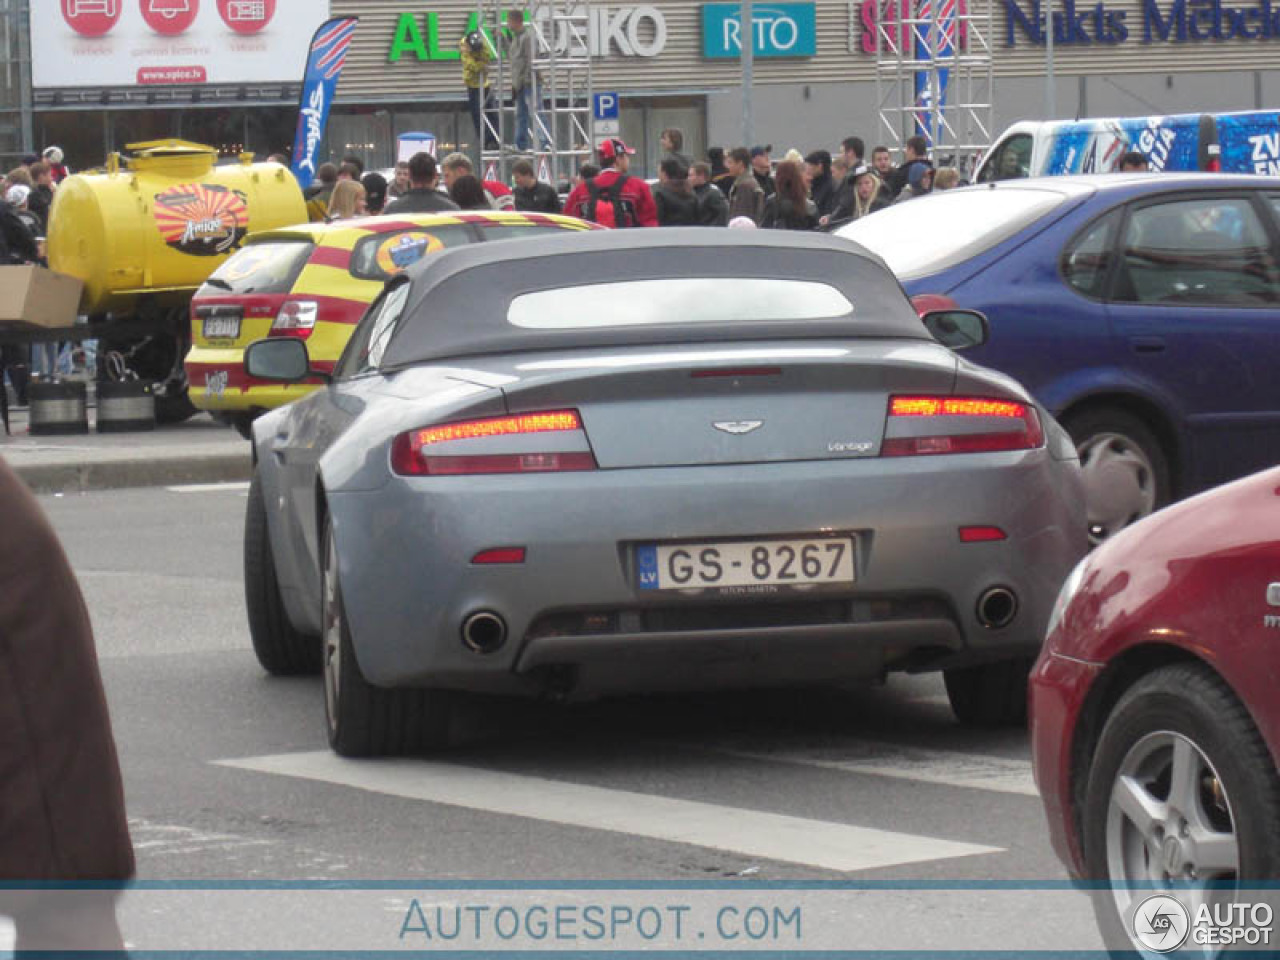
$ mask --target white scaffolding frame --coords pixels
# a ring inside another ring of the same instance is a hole
[[[490,73],[496,102],[496,125],[488,112],[481,112],[485,129],[480,156],[485,173],[494,172],[496,179],[508,181],[512,162],[523,157],[531,160],[539,177],[556,185],[573,179],[580,163],[592,158],[595,150],[592,60],[592,16],[590,3],[583,0],[531,0],[527,7],[526,29],[534,32],[533,71],[537,87],[530,116],[529,151],[516,151],[515,104],[511,96],[509,68],[503,44],[496,40],[506,32],[506,8],[501,0],[481,0],[480,21],[494,57]],[[484,143],[491,140],[500,145],[497,149],[484,149]]]
[[[994,0],[876,0],[876,94],[880,133],[892,145],[902,144],[909,136],[922,135],[928,141],[935,160],[958,167],[968,177],[994,136]]]

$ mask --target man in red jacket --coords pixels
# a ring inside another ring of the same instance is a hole
[[[596,222],[608,227],[658,227],[656,205],[648,185],[642,178],[633,177],[628,173],[630,158],[634,153],[621,139],[612,138],[604,141],[598,149],[602,170],[596,177],[575,187],[565,204],[565,214]]]

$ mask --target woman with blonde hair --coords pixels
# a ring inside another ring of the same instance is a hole
[[[327,220],[331,221],[350,219],[366,215],[366,190],[359,181],[350,181],[341,181],[335,185],[328,207]]]

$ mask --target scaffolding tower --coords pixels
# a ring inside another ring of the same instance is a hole
[[[593,21],[590,3],[583,0],[532,0],[526,6],[526,30],[532,30],[534,53],[532,63],[535,89],[527,134],[530,150],[517,151],[516,109],[512,94],[505,7],[502,0],[481,0],[480,23],[492,57],[490,76],[493,102],[497,108],[482,112],[485,133],[479,149],[485,178],[509,181],[511,163],[522,157],[532,160],[538,178],[555,186],[573,179],[581,162],[591,159],[595,149],[592,62],[592,39]]]
[[[902,144],[909,136],[924,135],[936,162],[956,166],[967,178],[993,138],[994,65],[993,46],[995,35],[994,0],[876,0],[875,46],[876,94],[881,134],[892,144]]]

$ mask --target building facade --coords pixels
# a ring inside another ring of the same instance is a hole
[[[1054,0],[1054,113],[1059,117],[1151,114],[1280,106],[1280,70],[1271,68],[1280,49],[1280,4],[1262,0]],[[195,83],[180,70],[131,83],[133,69],[80,76],[74,51],[94,49],[92,37],[66,48],[46,43],[37,28],[30,41],[29,87],[22,89],[20,55],[12,55],[7,90],[0,90],[0,149],[15,154],[54,142],[63,147],[74,167],[90,165],[129,142],[173,135],[215,144],[225,151],[280,152],[293,140],[299,83],[251,62],[225,79],[208,74]],[[326,12],[322,0],[257,0],[243,9],[272,9],[277,27],[302,35],[323,12],[361,17],[329,126],[327,150],[334,159],[353,153],[375,167],[391,165],[398,133],[427,130],[435,134],[441,151],[470,148],[473,137],[456,45],[479,17],[475,0],[332,0]],[[639,150],[638,167],[647,174],[655,171],[662,128],[681,128],[687,153],[701,155],[709,144],[734,145],[740,141],[743,114],[735,4],[689,0],[616,0],[592,5],[590,36],[594,89],[620,95],[620,135]],[[816,0],[769,3],[754,3],[757,38],[752,101],[756,141],[784,149],[831,148],[850,133],[895,147],[908,131],[886,128],[877,102],[875,0]],[[1046,117],[1046,53],[1042,0],[995,0],[988,17],[984,0],[969,0],[972,30],[981,30],[992,59],[993,136],[1014,120]],[[33,30],[20,0],[0,0],[18,33]],[[107,0],[92,6],[127,8],[155,0]],[[30,142],[24,142],[19,106],[29,104]],[[199,55],[215,63],[227,52],[209,43]],[[38,0],[51,8],[76,6],[77,0]]]

